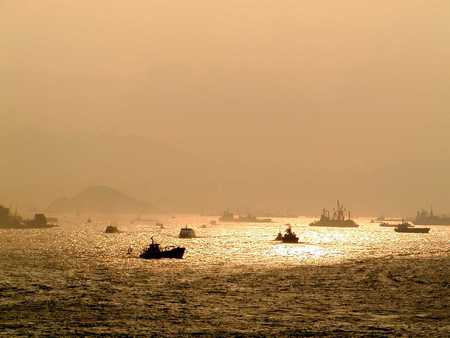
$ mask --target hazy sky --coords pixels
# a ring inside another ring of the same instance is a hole
[[[450,210],[450,2],[427,0],[372,1],[354,0],[332,1],[161,1],[0,0],[0,92],[1,144],[0,203],[27,203],[42,206],[62,194],[72,194],[90,184],[107,184],[144,199],[189,208],[236,206],[247,208],[291,208],[313,212],[341,197],[359,213],[412,212],[418,207],[433,204],[444,211]]]

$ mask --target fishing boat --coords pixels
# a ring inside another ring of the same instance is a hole
[[[290,225],[289,224],[286,230],[286,232],[283,236],[280,231],[275,239],[277,241],[281,241],[284,243],[298,243],[299,239],[296,234],[292,231],[292,229]]]
[[[182,259],[185,252],[185,247],[179,247],[171,246],[163,248],[160,247],[160,244],[154,242],[153,237],[151,237],[151,242],[149,246],[141,253],[139,257],[145,259],[160,259],[165,258],[178,259]]]
[[[407,222],[403,222],[403,223],[397,225],[394,230],[399,233],[428,233],[430,230],[430,228],[420,228],[412,226],[411,224]]]
[[[195,238],[196,236],[194,230],[192,228],[188,228],[186,225],[186,227],[181,229],[179,234],[179,238]]]
[[[115,226],[110,225],[106,227],[105,232],[106,233],[120,233],[119,229]]]
[[[337,202],[337,209],[334,209],[332,217],[330,215],[330,211],[324,208],[321,215],[320,220],[313,222],[308,225],[312,226],[333,227],[341,227],[339,228],[348,227],[360,227],[357,223],[351,219],[351,214],[349,210],[345,209],[343,205],[340,204],[339,199]]]

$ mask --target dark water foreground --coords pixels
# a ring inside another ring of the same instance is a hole
[[[29,261],[20,260],[22,267],[3,264],[0,285],[0,335],[10,336],[27,335],[48,335],[52,336],[71,335],[204,336],[373,336],[416,336],[443,337],[450,335],[450,257],[420,258],[382,258],[325,266],[308,265],[283,269],[255,269],[251,272],[247,266],[237,267],[232,271],[216,266],[206,271],[191,270],[187,265],[181,269],[166,269],[162,275],[160,269],[115,269],[102,264],[91,267],[89,272],[68,260],[57,266],[51,260],[34,262],[31,256]],[[39,265],[39,273],[35,272],[35,265]],[[14,262],[13,256],[8,262]]]

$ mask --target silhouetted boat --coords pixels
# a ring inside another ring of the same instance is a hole
[[[395,227],[398,225],[396,224],[391,223],[383,222],[379,224],[379,226],[384,227]]]
[[[346,210],[340,203],[341,202],[337,201],[337,209],[334,210],[332,217],[330,217],[330,213],[328,209],[323,209],[320,220],[313,222],[308,225],[312,226],[333,227],[359,227],[359,225],[351,219],[350,211]]]
[[[281,241],[284,243],[298,243],[299,239],[293,231],[290,225],[289,224],[286,230],[286,232],[283,236],[280,231],[275,239],[277,241]]]
[[[181,229],[179,234],[179,238],[195,238],[196,236],[194,230],[192,228],[188,228],[186,225],[186,227]]]
[[[407,222],[403,222],[403,223],[397,225],[394,230],[396,231],[394,232],[405,233],[428,233],[430,230],[430,228],[418,228],[413,226]]]
[[[281,231],[277,234],[277,238],[276,236],[275,241],[281,241],[283,239],[283,235],[282,235]]]
[[[177,247],[173,246],[162,248],[161,249],[160,244],[154,242],[153,238],[152,236],[151,242],[148,248],[147,248],[141,253],[139,257],[145,259],[158,259],[165,258],[178,259],[182,259],[185,252],[185,247]]]
[[[110,225],[106,227],[105,232],[106,233],[120,233],[119,229],[115,226]]]
[[[35,214],[33,219],[24,220],[16,214],[12,216],[9,208],[6,208],[0,205],[0,228],[7,229],[32,229],[39,228],[37,229],[46,228],[50,228],[55,227],[58,225],[48,223],[48,221],[45,214],[39,213]]]
[[[450,225],[450,217],[445,215],[439,216],[434,214],[432,206],[429,212],[423,209],[417,212],[416,216],[413,222],[416,225]]]
[[[237,217],[231,212],[227,210],[223,213],[223,214],[219,219],[219,221],[226,222],[247,223],[269,223],[273,221],[269,218],[258,218],[254,216],[249,214],[245,216],[238,215]]]
[[[403,221],[402,220],[401,218],[387,218],[383,216],[380,216],[376,218],[371,220],[370,222],[373,223],[393,222]]]

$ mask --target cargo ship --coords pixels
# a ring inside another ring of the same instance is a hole
[[[330,211],[326,209],[323,209],[320,219],[316,221],[309,224],[310,226],[333,227],[350,227],[354,228],[360,226],[356,222],[351,219],[351,214],[349,210],[345,209],[343,205],[341,205],[338,199],[337,204],[337,209],[333,209],[333,213],[330,217]]]
[[[227,209],[219,219],[219,221],[224,222],[248,223],[269,223],[273,221],[269,218],[258,218],[250,214],[244,216],[240,215],[237,216],[233,213],[228,210]]]
[[[450,225],[450,216],[443,215],[439,216],[434,214],[433,209],[434,208],[430,207],[430,211],[425,211],[427,210],[422,209],[418,211],[417,212],[416,216],[413,222],[415,225]]]

